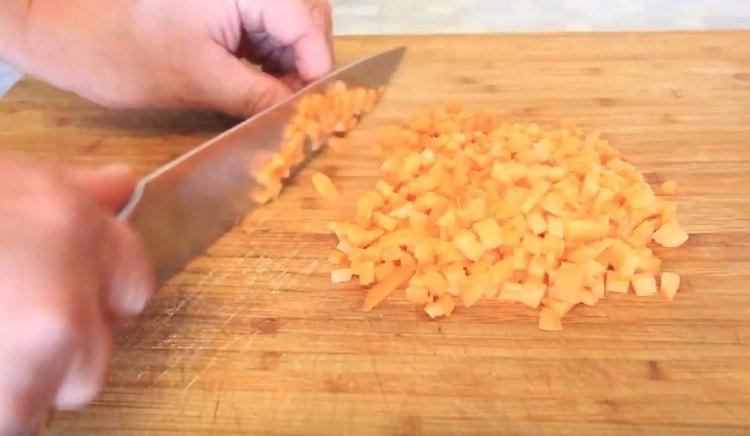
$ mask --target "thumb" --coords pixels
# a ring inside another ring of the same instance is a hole
[[[202,92],[207,106],[233,116],[247,118],[272,106],[290,95],[292,90],[282,81],[235,57],[227,52],[221,51],[216,62],[210,62],[205,65],[210,69],[202,77]]]
[[[82,189],[102,208],[113,213],[117,213],[128,201],[134,190],[136,182],[135,176],[132,170],[128,165],[122,164],[116,164],[94,169],[78,169],[70,170],[68,176],[71,182]]]

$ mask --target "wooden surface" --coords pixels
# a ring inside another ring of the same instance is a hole
[[[160,295],[137,325],[120,332],[108,386],[96,403],[82,412],[57,414],[47,429],[52,433],[173,432],[238,432],[343,434],[614,433],[750,433],[750,134],[750,32],[731,33],[349,38],[337,41],[340,62],[405,42],[410,52],[385,101],[350,138],[351,152],[326,152],[311,164],[275,203],[256,212],[161,289]],[[598,129],[645,172],[651,183],[674,178],[680,186],[681,219],[693,237],[682,249],[663,252],[666,268],[683,273],[683,289],[673,305],[661,299],[609,298],[595,307],[576,308],[559,334],[537,331],[535,311],[517,306],[485,302],[436,323],[395,296],[371,314],[359,312],[363,292],[350,287],[329,285],[326,256],[335,239],[324,231],[325,221],[347,215],[347,204],[370,186],[377,174],[377,163],[366,151],[376,127],[450,98],[474,107],[492,106],[506,112],[510,119],[546,122],[572,116],[588,129]],[[225,118],[197,114],[107,111],[27,79],[0,102],[0,142],[2,149],[86,164],[126,161],[143,174],[230,125]],[[317,201],[308,178],[316,170],[326,170],[345,193],[341,208]]]

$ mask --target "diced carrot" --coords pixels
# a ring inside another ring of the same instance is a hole
[[[374,270],[375,280],[377,281],[381,281],[392,274],[395,271],[396,267],[395,263],[392,261],[385,261],[376,266]]]
[[[335,264],[345,266],[364,283],[375,281],[365,301],[369,309],[403,284],[409,301],[423,306],[430,317],[450,316],[459,297],[466,308],[485,298],[496,298],[541,308],[540,328],[561,329],[560,318],[577,304],[594,305],[609,292],[627,293],[631,287],[637,295],[653,295],[662,263],[651,248],[653,242],[669,247],[681,245],[688,236],[677,222],[676,204],[657,197],[640,173],[597,133],[589,135],[570,122],[558,129],[546,129],[532,123],[500,123],[495,113],[475,114],[455,105],[417,115],[408,125],[385,127],[374,145],[381,150],[383,176],[372,191],[358,200],[354,223],[335,223],[330,227],[339,239],[340,258]],[[305,141],[322,140],[330,129],[349,129],[378,92],[351,91],[341,84],[332,99],[312,99],[305,105],[306,115],[330,107],[309,126],[303,118],[295,118],[296,127],[305,133]],[[277,158],[263,175],[272,184],[289,171],[289,164]],[[661,276],[661,291],[672,299],[680,278],[666,273]],[[300,135],[289,140],[283,148],[287,156],[296,153]],[[409,271],[408,277],[389,283],[405,268]],[[659,192],[670,193],[669,184]]]
[[[587,241],[589,241],[603,238],[609,233],[609,226],[607,222],[600,220],[595,220],[577,219],[575,220],[569,220],[565,222],[565,234],[566,238]]]
[[[521,303],[533,308],[537,308],[540,304],[547,290],[547,286],[540,282],[527,282],[523,284],[507,283],[501,287],[499,298],[502,300],[513,301]]]
[[[487,218],[473,224],[473,228],[485,249],[490,250],[498,247],[503,244],[502,235],[502,229],[495,219]]]
[[[574,304],[578,304],[582,302],[583,298],[581,290],[573,290],[560,288],[553,286],[549,286],[547,293],[547,296],[552,299],[565,302]]]
[[[395,246],[385,246],[380,249],[380,255],[382,260],[389,261],[396,261],[401,259],[403,255],[403,250],[399,246]]]
[[[415,272],[415,267],[410,265],[407,266],[403,265],[398,268],[389,276],[375,284],[368,292],[363,305],[363,310],[367,312],[371,310],[381,302],[394,291],[407,282]]]
[[[436,271],[426,271],[422,276],[422,284],[429,290],[431,295],[441,295],[445,293],[448,287],[448,284],[444,276],[440,272]]]
[[[567,313],[576,305],[576,303],[566,302],[553,299],[547,296],[545,296],[542,301],[542,304],[546,307],[548,307],[555,311],[560,317],[564,316]]]
[[[660,245],[670,248],[678,247],[684,244],[688,238],[688,234],[677,221],[668,221],[659,228],[653,235],[654,241]]]
[[[428,315],[432,319],[440,317],[445,315],[444,309],[442,305],[439,301],[435,301],[430,303],[425,307],[425,311]]]
[[[679,288],[680,284],[680,277],[678,274],[670,272],[662,272],[660,280],[660,290],[666,297],[669,301],[673,301],[674,298]]]
[[[607,292],[627,293],[630,286],[629,280],[618,275],[618,273],[614,271],[607,271],[606,276],[606,283],[605,288]]]
[[[528,215],[527,216],[527,220],[529,227],[534,234],[539,235],[543,234],[547,229],[547,222],[543,216],[539,213],[533,213]]]
[[[351,269],[354,274],[358,276],[361,285],[369,285],[375,282],[375,263],[372,261],[364,261],[357,263],[352,263]]]
[[[467,276],[464,267],[461,263],[454,263],[446,265],[442,268],[443,275],[444,275],[449,286],[454,285],[458,285],[462,283],[466,280]]]
[[[338,191],[331,181],[329,177],[322,173],[318,172],[312,176],[311,180],[316,190],[320,196],[328,200],[335,200],[338,196]]]
[[[632,235],[637,238],[636,242],[640,243],[640,245],[645,245],[652,240],[655,229],[654,225],[651,221],[645,220],[635,228]]]
[[[451,294],[445,294],[439,297],[438,302],[441,306],[444,316],[450,316],[454,310],[456,306],[455,300]]]
[[[486,287],[491,286],[487,276],[471,275],[466,286],[462,289],[462,299],[465,307],[470,307],[477,303],[483,296]]]
[[[555,191],[551,191],[546,194],[543,198],[541,202],[541,206],[543,210],[554,216],[558,216],[562,215],[565,204],[565,199],[559,193]]]
[[[348,268],[344,268],[342,269],[336,269],[331,271],[331,279],[332,283],[342,283],[351,281],[352,277],[353,277],[352,270]]]
[[[561,318],[556,311],[549,307],[543,307],[540,313],[539,318],[539,322],[538,326],[540,330],[547,331],[557,331],[562,330]]]
[[[414,245],[414,257],[418,264],[431,264],[435,263],[436,249],[435,243],[432,240],[426,239],[418,242]]]
[[[629,278],[633,276],[637,270],[640,262],[640,259],[637,253],[636,253],[631,250],[627,250],[629,251],[625,254],[617,268],[617,271],[620,277]]]
[[[522,248],[532,255],[538,255],[542,253],[543,247],[543,239],[536,235],[532,233],[528,233],[523,237],[522,242]]]
[[[576,264],[567,262],[563,262],[555,273],[551,284],[558,288],[567,290],[576,291],[580,290],[582,288],[585,277],[584,270]]]
[[[398,219],[384,214],[381,212],[375,212],[373,216],[375,221],[378,226],[387,231],[391,231],[395,230],[398,224]]]
[[[660,185],[660,190],[663,195],[675,195],[677,190],[677,185],[675,181],[666,181]]]
[[[428,288],[417,284],[411,285],[411,284],[406,288],[406,292],[405,292],[407,300],[414,304],[425,304],[430,301]]]
[[[478,239],[475,233],[469,230],[462,229],[453,237],[453,245],[468,259],[476,261],[485,253],[485,249]]]
[[[480,198],[475,198],[477,199],[472,199],[467,203],[466,207],[458,211],[458,217],[462,220],[468,223],[472,223],[476,221],[480,220],[485,217],[486,205],[485,200]]]
[[[345,258],[345,254],[340,251],[336,250],[335,250],[330,253],[328,260],[330,264],[335,266],[336,265],[341,265],[343,262]]]
[[[637,296],[650,296],[655,294],[657,290],[656,281],[654,276],[650,274],[642,273],[640,274],[636,274],[631,280],[632,286]]]
[[[518,247],[513,250],[511,257],[511,264],[514,270],[527,270],[530,258],[530,254],[527,250],[522,247]]]

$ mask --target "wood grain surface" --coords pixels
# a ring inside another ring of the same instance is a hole
[[[595,34],[560,35],[342,38],[337,41],[339,61],[347,61],[406,42],[410,51],[384,102],[349,138],[349,151],[326,151],[294,180],[278,201],[253,213],[161,289],[158,298],[136,325],[120,330],[107,387],[96,402],[82,412],[56,414],[47,425],[50,433],[164,433],[467,434],[493,433],[558,434],[741,434],[750,432],[750,150],[750,32],[719,33]],[[368,147],[378,127],[452,98],[477,108],[490,106],[506,112],[508,119],[549,123],[563,117],[574,117],[587,129],[598,129],[644,171],[651,183],[673,178],[679,183],[680,218],[693,236],[682,249],[664,251],[665,267],[683,274],[683,288],[673,305],[660,298],[610,297],[595,307],[580,307],[565,319],[565,331],[550,334],[537,330],[535,311],[514,305],[486,302],[436,323],[395,295],[371,314],[360,313],[362,290],[329,284],[326,257],[336,239],[323,228],[327,220],[347,216],[350,203],[374,182],[378,166]],[[0,102],[0,147],[30,155],[90,165],[125,161],[143,174],[229,126],[231,121],[215,115],[178,112],[126,112],[105,110],[27,78]],[[344,198],[338,206],[317,200],[309,180],[311,173],[325,170],[342,189]]]

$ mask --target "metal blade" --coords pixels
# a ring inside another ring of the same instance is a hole
[[[159,281],[164,281],[179,271],[193,258],[203,253],[205,249],[251,211],[256,205],[249,196],[256,183],[253,175],[280,147],[286,125],[295,114],[297,102],[306,95],[325,91],[333,81],[342,80],[348,84],[367,87],[377,87],[387,84],[398,67],[406,49],[400,47],[354,63],[337,70],[325,78],[311,84],[277,105],[249,119],[158,169],[140,181],[131,200],[119,214],[119,218],[130,222],[140,233],[155,264]]]

